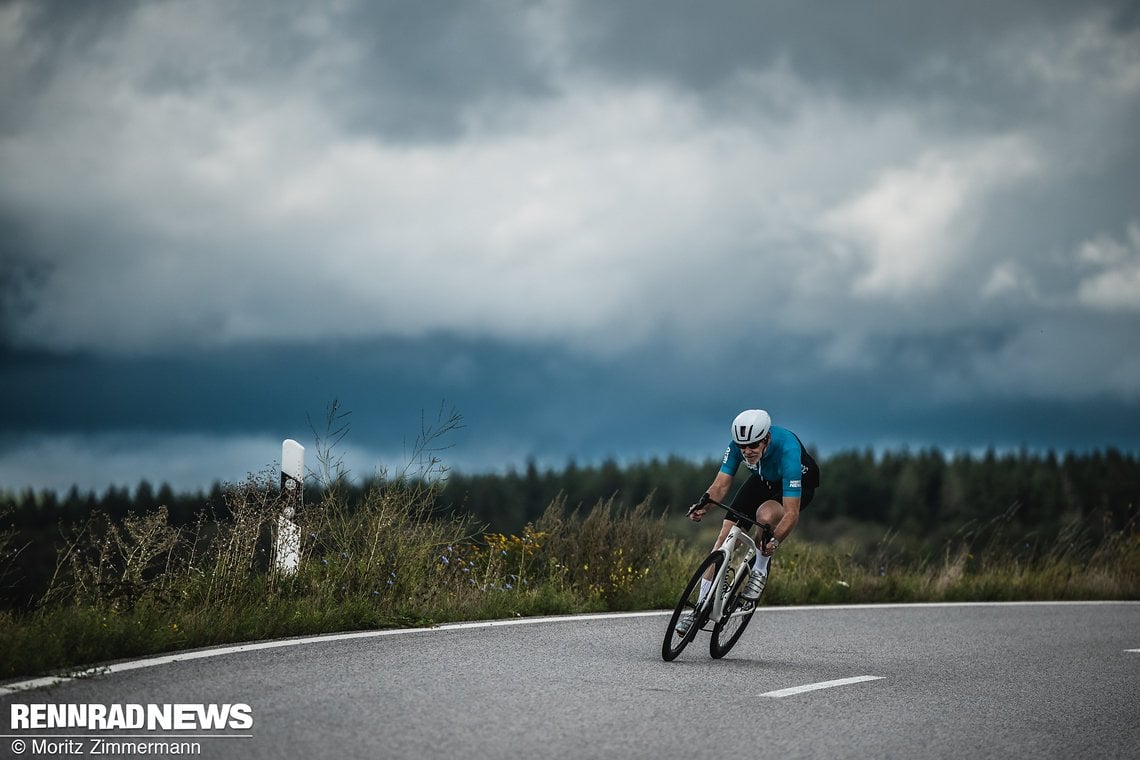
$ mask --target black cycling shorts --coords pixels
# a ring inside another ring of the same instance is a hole
[[[754,474],[744,483],[736,494],[730,506],[737,511],[749,515],[754,515],[761,504],[768,500],[776,500],[783,504],[782,481],[767,481]],[[800,498],[800,510],[806,509],[814,497],[815,488],[803,487]],[[740,526],[746,530],[754,526],[754,521],[750,520]],[[730,513],[724,518],[732,522],[738,522]]]

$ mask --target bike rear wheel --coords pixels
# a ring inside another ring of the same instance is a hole
[[[700,599],[701,582],[706,573],[714,576],[724,559],[724,554],[720,552],[712,552],[701,564],[694,573],[677,603],[667,627],[662,645],[662,656],[665,661],[673,661],[695,637],[697,631],[704,626],[708,619],[710,607],[709,599]],[[676,628],[679,622],[687,616],[696,612],[696,618],[683,636],[677,632]],[[715,590],[710,589],[710,595]]]
[[[755,611],[755,607],[759,600],[754,603],[741,598],[741,593],[748,582],[750,576],[749,572],[742,572],[736,579],[723,606],[726,611],[723,618],[715,623],[710,640],[710,656],[717,659],[724,657],[732,648],[739,639],[748,625]]]

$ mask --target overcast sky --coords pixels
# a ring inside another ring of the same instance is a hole
[[[659,456],[716,457],[740,408],[763,407],[819,450],[937,446],[946,450],[1140,448],[1140,12],[1134,2],[578,2],[283,2],[279,0],[74,3],[0,1],[0,489],[167,481],[183,489],[236,478],[274,462],[286,436],[310,446],[333,399],[352,415],[344,450],[356,475],[399,466],[424,417],[455,408],[467,425],[448,439],[447,464],[462,470]]]

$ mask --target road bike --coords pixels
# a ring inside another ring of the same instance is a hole
[[[709,504],[721,507],[737,519],[722,545],[711,552],[695,571],[678,601],[668,624],[662,646],[662,656],[665,661],[673,661],[695,637],[698,630],[711,630],[710,655],[718,659],[724,657],[740,638],[755,612],[756,603],[743,599],[741,595],[750,578],[753,560],[757,554],[757,546],[743,525],[751,526],[755,519],[713,499],[705,494],[700,501],[689,509],[689,513]],[[772,528],[760,523],[762,547],[772,538]],[[695,617],[683,635],[676,631],[678,623],[691,614]],[[705,595],[701,595],[702,580],[711,575],[712,584]]]

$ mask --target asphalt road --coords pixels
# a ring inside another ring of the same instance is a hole
[[[248,703],[254,726],[223,737],[214,732],[195,732],[203,757],[300,758],[690,758],[698,756],[760,758],[1140,758],[1140,650],[1140,622],[1140,603],[812,608],[761,608],[737,647],[723,660],[710,660],[703,632],[674,663],[664,663],[659,653],[666,615],[555,620],[517,625],[437,629],[249,650],[116,672],[1,696],[5,721],[0,757],[64,757],[33,751],[32,739],[61,730],[11,730],[11,706],[38,703],[96,704]],[[878,678],[779,697],[764,694],[861,675]],[[24,741],[24,753],[12,754],[17,741]]]

